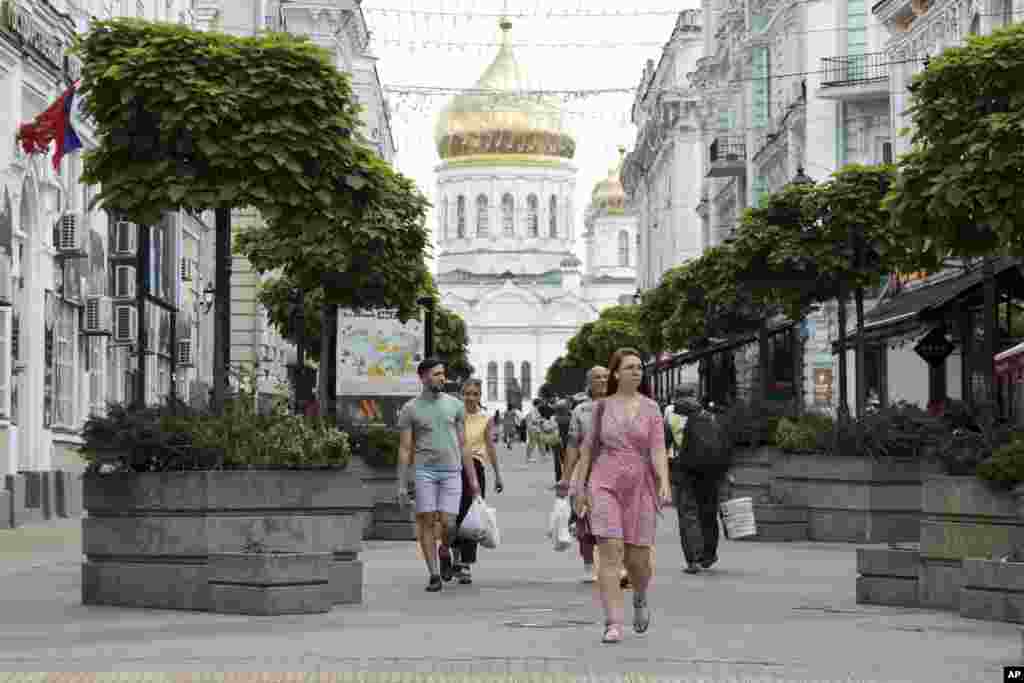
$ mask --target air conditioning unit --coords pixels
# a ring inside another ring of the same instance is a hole
[[[58,227],[56,247],[58,251],[67,254],[84,254],[83,245],[83,226],[78,215],[70,213],[66,213],[61,216]]]
[[[119,265],[115,267],[115,286],[114,297],[118,299],[132,299],[136,297],[136,270],[135,266]]]
[[[137,226],[133,223],[126,221],[116,221],[114,228],[114,242],[112,253],[118,256],[135,256],[137,248]]]
[[[82,329],[82,334],[88,336],[109,336],[111,332],[111,301],[105,296],[94,295],[86,297]]]
[[[188,258],[181,258],[180,269],[180,278],[182,282],[193,282],[193,271],[194,263],[192,259]]]
[[[114,307],[114,331],[113,335],[115,343],[126,344],[133,344],[137,342],[138,330],[138,311],[134,305],[123,304]]]
[[[193,345],[191,339],[182,339],[177,341],[177,355],[176,362],[178,367],[194,367],[193,356]]]

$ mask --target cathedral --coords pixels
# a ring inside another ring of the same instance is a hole
[[[574,254],[577,238],[573,203],[577,170],[572,161],[576,143],[566,126],[560,102],[530,94],[526,74],[516,59],[509,37],[511,21],[501,19],[502,41],[496,56],[471,89],[454,97],[440,113],[434,134],[438,153],[436,205],[439,230],[437,281],[444,306],[460,314],[466,322],[470,340],[470,360],[480,378],[486,380],[484,398],[489,407],[505,409],[506,389],[517,383],[525,401],[535,396],[551,363],[566,352],[566,344],[581,326],[596,319],[603,307],[631,301],[636,288],[636,217],[627,212],[620,176],[622,159],[594,189],[585,214],[583,240],[587,266]]]

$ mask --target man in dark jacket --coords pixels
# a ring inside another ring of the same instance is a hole
[[[673,411],[686,422],[681,429],[672,430],[676,438],[670,463],[670,476],[674,490],[679,521],[680,539],[686,563],[685,572],[695,574],[710,567],[717,561],[719,498],[719,491],[731,464],[732,449],[728,445],[721,418],[702,408],[697,398],[696,385],[682,385],[675,390]]]

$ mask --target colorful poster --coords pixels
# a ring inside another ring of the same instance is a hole
[[[382,427],[397,428],[398,415],[402,407],[410,400],[411,396],[355,396],[345,395],[338,397],[338,410],[339,420],[345,424],[351,424],[366,427]]]
[[[421,384],[416,372],[416,367],[423,357],[424,343],[423,322],[413,318],[403,325],[397,318],[394,310],[376,310],[368,311],[343,309],[339,311],[338,332],[337,397],[398,396],[412,397],[421,391]]]

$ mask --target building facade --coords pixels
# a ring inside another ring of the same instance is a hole
[[[624,162],[623,183],[631,210],[637,217],[638,280],[641,290],[655,287],[666,270],[699,256],[706,244],[697,211],[700,202],[702,179],[702,140],[698,114],[699,95],[687,81],[687,74],[693,71],[704,50],[703,16],[696,10],[685,10],[679,14],[669,40],[664,47],[659,62],[648,59],[632,105],[631,119],[638,132],[634,148]]]
[[[494,405],[506,402],[508,391],[516,382],[525,400],[535,395],[551,363],[565,352],[566,344],[582,325],[597,318],[601,306],[633,291],[635,284],[630,267],[612,266],[596,254],[589,267],[604,268],[599,273],[585,272],[573,250],[576,239],[573,200],[577,172],[572,162],[576,144],[566,128],[559,102],[519,93],[530,88],[525,74],[516,59],[510,41],[511,21],[501,20],[502,45],[471,91],[457,96],[444,108],[436,124],[435,139],[441,161],[437,168],[437,224],[440,228],[437,281],[444,305],[464,317],[470,339],[470,360],[480,378],[486,380],[484,400]],[[497,96],[474,91],[505,91]]]
[[[86,208],[99,189],[81,184],[82,160],[77,152],[65,156],[55,171],[51,154],[29,156],[14,142],[18,127],[44,111],[79,77],[81,65],[66,52],[75,33],[86,32],[93,20],[125,16],[182,23],[198,29],[218,28],[243,35],[256,28],[283,28],[290,23],[303,32],[316,33],[318,41],[336,55],[338,66],[353,74],[353,87],[364,106],[365,136],[389,162],[395,155],[387,112],[358,3],[291,3],[282,11],[278,3],[199,0],[3,0],[0,7],[0,137],[7,142],[0,146],[0,476],[24,471],[81,470],[82,464],[76,453],[81,425],[90,414],[105,411],[107,403],[136,400],[143,375],[145,399],[152,403],[172,395],[190,402],[206,402],[212,384],[214,243],[212,215],[171,212],[148,230],[150,275],[144,321],[148,349],[140,356],[134,268],[138,246],[138,228],[101,208]],[[232,363],[251,367],[264,397],[285,393],[290,346],[270,327],[255,301],[259,277],[238,257],[233,265]],[[76,130],[86,146],[96,143],[87,122],[76,120]],[[241,210],[231,218],[237,230],[260,218]]]

